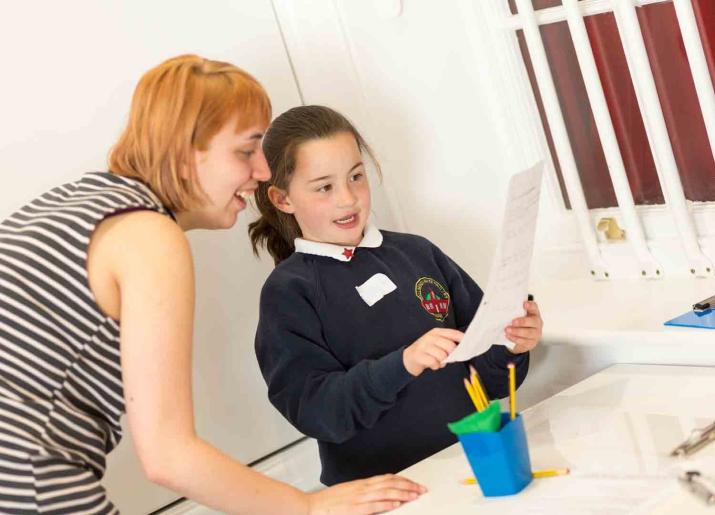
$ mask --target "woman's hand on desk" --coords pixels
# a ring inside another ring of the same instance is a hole
[[[405,503],[415,499],[426,492],[426,488],[406,478],[390,474],[340,484],[309,495],[309,515],[364,515],[387,512],[394,509]]]
[[[505,328],[506,337],[515,344],[514,348],[509,351],[515,354],[520,354],[531,350],[538,344],[542,334],[543,323],[537,303],[534,301],[524,301],[524,308],[526,312],[525,316],[514,319],[511,325]]]

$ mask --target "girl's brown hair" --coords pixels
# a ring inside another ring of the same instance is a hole
[[[144,74],[134,92],[127,126],[109,154],[109,168],[111,172],[140,180],[150,187],[166,207],[174,211],[185,211],[201,202],[203,193],[197,181],[193,151],[206,149],[211,138],[233,117],[238,116],[236,131],[239,132],[258,124],[267,125],[271,117],[271,104],[266,92],[255,78],[232,64],[210,60],[194,55],[182,55],[167,60]],[[181,178],[184,170],[188,172],[188,180]]]
[[[352,134],[361,153],[366,153],[372,161],[380,174],[380,167],[370,147],[349,120],[335,110],[322,106],[312,105],[292,108],[279,116],[272,122],[264,137],[262,147],[272,175],[269,181],[260,183],[254,197],[260,216],[256,221],[250,224],[248,229],[254,253],[258,255],[260,247],[265,247],[274,260],[276,265],[290,256],[295,250],[294,239],[302,235],[294,216],[278,210],[271,202],[268,196],[268,189],[272,186],[287,191],[293,173],[295,169],[297,152],[300,145],[312,140],[326,138],[344,132]]]

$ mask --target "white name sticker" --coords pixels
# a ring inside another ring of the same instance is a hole
[[[389,293],[397,289],[396,285],[385,275],[380,273],[374,275],[364,283],[356,288],[359,294],[366,304],[371,307]]]

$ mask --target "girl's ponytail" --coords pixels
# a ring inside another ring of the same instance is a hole
[[[260,183],[254,198],[261,215],[257,220],[249,224],[248,230],[254,254],[258,256],[260,247],[265,248],[273,259],[276,265],[290,256],[295,250],[294,239],[301,236],[301,232],[293,216],[280,211],[271,204],[267,194],[269,183]]]

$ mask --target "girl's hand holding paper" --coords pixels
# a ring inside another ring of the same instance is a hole
[[[543,162],[530,168],[511,177],[509,184],[502,229],[484,295],[459,347],[447,358],[446,362],[466,361],[487,352],[493,345],[503,345],[514,352],[515,343],[522,343],[515,352],[524,352],[535,345],[538,340],[533,331],[505,333],[505,325],[511,323],[511,329],[540,329],[540,324],[530,317],[538,316],[538,307],[528,307],[526,317],[520,316],[524,307],[523,300],[527,295],[538,209]],[[522,338],[529,341],[515,341],[511,336]],[[517,319],[527,325],[514,325]]]
[[[434,328],[426,333],[405,349],[403,353],[403,362],[406,369],[412,376],[418,376],[426,369],[438,370],[444,366],[444,362],[451,352],[456,348],[457,344],[463,338],[463,333],[457,330],[448,328]]]
[[[524,301],[524,308],[526,312],[525,316],[514,319],[511,325],[505,328],[505,336],[516,345],[509,351],[515,354],[520,354],[529,351],[538,345],[542,335],[543,321],[540,314],[539,308],[537,303],[533,301]]]

